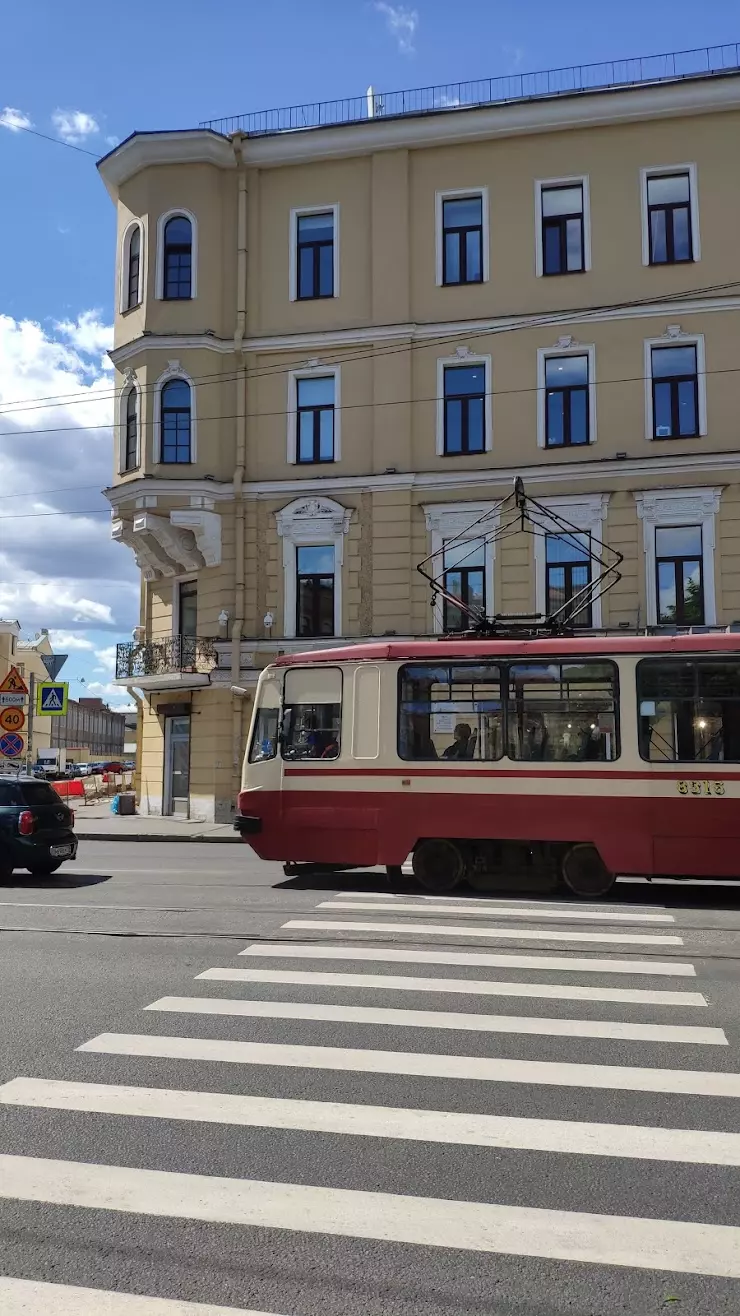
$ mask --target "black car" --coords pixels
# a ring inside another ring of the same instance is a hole
[[[51,875],[66,861],[76,858],[78,841],[73,830],[74,815],[50,784],[32,777],[0,777],[0,880],[9,877],[14,869],[27,869],[33,876]]]

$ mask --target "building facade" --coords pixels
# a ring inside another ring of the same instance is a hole
[[[119,392],[112,534],[134,552],[143,574],[140,625],[132,643],[118,648],[117,681],[140,697],[140,808],[222,820],[232,811],[257,674],[276,653],[370,637],[434,634],[463,624],[453,604],[435,602],[415,566],[431,553],[451,593],[493,612],[552,612],[588,578],[587,543],[600,540],[622,553],[621,578],[584,619],[595,629],[730,624],[740,616],[739,282],[733,279],[740,176],[731,166],[740,120],[740,70],[422,113],[392,113],[372,99],[357,120],[301,130],[137,132],[98,166],[118,211],[115,360]],[[513,535],[495,547],[471,530],[466,553],[444,547],[508,494],[517,475],[533,495],[578,527],[579,537]]]
[[[70,759],[75,762],[84,762],[92,760],[122,759],[124,755],[124,742],[126,734],[126,714],[110,710],[100,698],[91,697],[68,701],[67,713],[63,716],[56,716],[45,719],[51,723],[51,748],[65,748]]]

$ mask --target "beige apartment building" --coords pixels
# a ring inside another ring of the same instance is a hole
[[[257,675],[276,653],[372,637],[428,635],[463,624],[456,608],[433,601],[416,564],[431,553],[451,593],[494,612],[552,612],[588,579],[588,535],[623,553],[620,582],[579,621],[598,629],[730,624],[740,617],[740,274],[737,258],[740,174],[734,166],[740,126],[740,70],[734,46],[730,69],[629,67],[630,83],[554,93],[542,85],[405,94],[238,120],[195,130],[133,134],[98,166],[118,212],[115,360],[119,393],[112,535],[133,551],[142,570],[141,622],[131,644],[119,646],[117,680],[141,698],[140,806],[221,821],[232,811]],[[471,528],[467,553],[444,547],[509,493],[518,474],[530,494],[577,525],[582,540],[516,535],[495,546]]]

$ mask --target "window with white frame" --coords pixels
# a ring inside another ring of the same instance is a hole
[[[429,504],[424,507],[426,528],[430,533],[434,577],[443,579],[445,589],[464,605],[460,607],[438,596],[433,602],[433,626],[435,633],[468,629],[471,624],[468,608],[478,616],[492,615],[494,608],[494,579],[495,545],[490,536],[500,524],[497,503],[476,503]]]
[[[335,559],[334,545],[325,545],[297,545],[296,550],[296,614],[295,635],[302,637],[334,636]]]
[[[537,229],[536,271],[539,276],[563,275],[590,269],[590,233],[588,179],[584,177],[559,180],[537,180],[536,185]]]
[[[342,634],[342,569],[345,537],[348,532],[352,512],[329,498],[298,498],[276,514],[277,531],[283,542],[284,595],[284,634],[288,637],[301,636],[308,638]]]
[[[700,255],[697,180],[696,164],[647,168],[641,171],[642,245],[643,265],[661,265],[692,262],[698,260]]]
[[[588,607],[576,613],[580,593],[590,584],[595,567],[590,553],[599,554],[605,542],[605,525],[610,494],[553,497],[541,500],[543,506],[554,514],[554,520],[543,519],[543,533],[533,536],[535,567],[535,611],[542,616],[551,615],[566,605],[566,615],[571,624],[596,628],[602,627],[601,597],[594,597]],[[572,533],[562,527],[561,519],[576,527]]]
[[[136,386],[132,384],[127,390],[124,400],[124,422],[122,471],[128,472],[137,468],[139,464],[139,399]]]
[[[487,188],[452,192],[437,192],[436,197],[436,281],[439,286],[454,286],[488,281],[488,197]]]
[[[121,253],[121,282],[120,309],[122,313],[135,308],[141,303],[143,291],[143,229],[140,221],[136,220],[129,224],[123,234]]]
[[[545,567],[546,573],[545,596],[545,615],[550,616],[557,614],[561,622],[588,627],[592,626],[592,609],[590,604],[582,606],[583,592],[591,582],[592,563],[590,533],[546,534],[545,539]]]
[[[297,374],[293,376],[294,408],[290,416],[289,459],[299,464],[314,464],[334,462],[336,458],[337,373],[333,371],[327,374],[315,373],[308,375]]]
[[[638,515],[643,523],[647,625],[715,625],[717,620],[715,588],[714,552],[716,539],[715,520],[720,504],[721,488],[685,488],[635,493]]]
[[[436,450],[439,455],[454,456],[478,454],[490,450],[492,445],[491,422],[491,357],[475,357],[461,348],[455,357],[438,360],[437,396],[438,400]]]
[[[197,263],[198,235],[195,214],[183,208],[170,211],[159,216],[157,223],[157,240],[155,262],[155,295],[158,300],[193,300],[197,295]]]
[[[290,300],[315,300],[338,296],[338,205],[291,210],[290,239]]]
[[[645,342],[646,411],[646,431],[648,439],[690,438],[706,434],[706,376],[704,354],[704,341],[702,336],[691,337],[683,334],[674,325],[664,337]]]

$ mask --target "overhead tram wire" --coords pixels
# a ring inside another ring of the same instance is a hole
[[[331,347],[328,353],[336,355],[334,360],[322,359],[322,366],[339,365],[427,349],[463,337],[478,339],[521,330],[549,327],[561,324],[580,323],[585,319],[597,319],[600,314],[655,305],[655,297],[649,297],[612,303],[538,312],[515,323],[507,323],[485,328],[469,328],[463,321],[444,334],[423,336],[414,342],[378,348],[372,347],[354,354],[348,354],[340,347]],[[126,386],[101,393],[79,391],[31,399],[22,399],[0,403],[0,416],[11,416],[35,409],[50,410],[54,408],[117,400],[125,390]],[[191,382],[202,386],[209,381],[214,385],[237,381],[242,378],[256,379],[286,374],[295,369],[295,360],[286,365],[279,363],[267,367],[243,368],[224,373],[216,372],[192,377]],[[706,295],[717,294],[740,288],[740,279],[678,292],[670,299],[671,303],[686,302]],[[297,344],[294,348],[276,347],[274,353],[299,355],[301,345]],[[499,313],[495,318],[499,320],[515,320],[519,312]],[[155,391],[156,382],[138,386],[140,393]],[[383,328],[398,329],[398,337],[404,336],[405,322]]]
[[[78,434],[101,430],[120,430],[125,427],[125,422],[113,421],[95,425],[77,426],[54,426],[36,429],[23,429],[19,431],[0,431],[0,438],[18,438],[24,436],[54,434]],[[333,409],[339,413],[354,410],[437,403],[441,400],[438,395],[350,404],[341,404]],[[296,408],[282,408],[272,411],[237,413],[223,413],[210,416],[198,416],[198,425],[219,421],[238,419],[242,415],[249,420],[262,420],[295,414]],[[491,389],[475,395],[489,398],[524,395],[546,391],[543,386],[529,385],[524,387],[509,389]],[[642,375],[589,381],[588,387],[596,388],[646,382],[652,377]],[[740,373],[740,366],[715,368],[710,370],[697,371],[697,378],[735,373]],[[675,436],[683,441],[697,436]],[[473,359],[469,364],[476,364],[475,354],[471,354]],[[460,364],[465,364],[467,358],[463,357]],[[554,356],[558,349],[553,349]],[[10,497],[23,495],[6,495]]]

